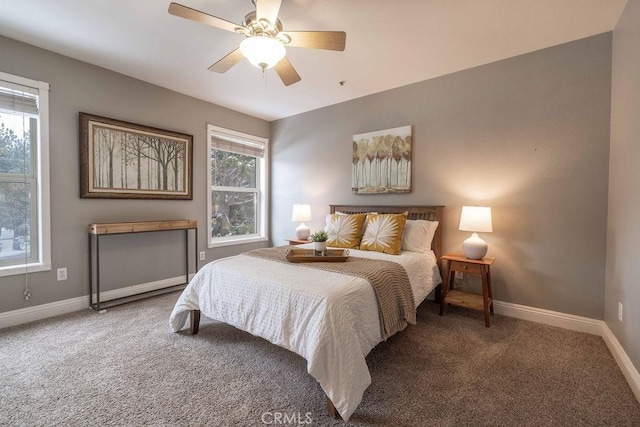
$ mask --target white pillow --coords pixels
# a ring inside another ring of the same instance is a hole
[[[427,252],[431,250],[432,241],[439,223],[438,221],[416,220],[407,220],[404,231],[401,247],[402,250],[417,252]]]

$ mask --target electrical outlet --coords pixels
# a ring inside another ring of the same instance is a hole
[[[623,320],[623,306],[621,302],[619,302],[618,305],[618,319],[621,323]]]
[[[67,280],[67,269],[66,267],[64,268],[58,268],[57,271],[57,281],[62,281]]]
[[[206,257],[205,251],[201,251],[199,254],[199,260],[201,261],[205,261]]]
[[[461,281],[464,277],[463,274],[465,273],[458,271],[456,271],[455,274],[455,279],[460,279]]]

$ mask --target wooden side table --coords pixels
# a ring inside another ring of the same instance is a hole
[[[286,238],[288,239],[284,239],[290,244],[288,245],[299,245],[303,244],[310,243],[313,241],[311,240],[302,240],[295,238]]]
[[[485,327],[490,327],[490,314],[494,314],[490,268],[496,258],[492,257],[485,257],[479,260],[468,259],[463,254],[447,254],[442,257],[443,260],[448,260],[445,278],[442,289],[443,294],[441,300],[440,315],[443,316],[445,305],[450,304],[484,311],[485,323]],[[452,289],[455,276],[455,272],[459,272],[480,275],[482,279],[482,295],[475,294]]]

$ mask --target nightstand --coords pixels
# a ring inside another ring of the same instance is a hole
[[[496,258],[492,257],[485,257],[479,260],[468,259],[463,254],[447,254],[442,257],[443,260],[447,260],[447,266],[445,278],[442,289],[442,294],[440,312],[441,317],[444,312],[445,305],[450,304],[484,311],[485,323],[485,327],[490,327],[490,314],[494,314],[490,268]],[[482,295],[475,294],[452,289],[455,277],[455,272],[459,272],[479,275],[482,279]]]
[[[302,240],[295,238],[287,238],[286,241],[289,242],[289,245],[299,245],[309,243],[313,242],[310,240]]]

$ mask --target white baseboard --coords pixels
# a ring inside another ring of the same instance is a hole
[[[604,323],[603,321],[564,313],[499,301],[494,301],[494,309],[495,313],[507,316],[535,322],[567,329],[591,334],[601,336]]]
[[[105,292],[101,292],[101,301],[106,301],[126,297],[137,294],[156,290],[185,283],[184,275],[183,276],[175,277],[152,282],[125,287]],[[190,274],[188,280],[192,280],[193,274]],[[93,294],[93,300],[96,301],[96,294]],[[88,296],[87,298],[87,307],[88,305]]]
[[[0,313],[0,329],[30,322],[77,311],[89,308],[89,295],[74,298],[6,312]],[[180,276],[167,279],[126,287],[105,292],[101,292],[101,300],[103,301],[125,297],[177,285],[184,283],[184,276]],[[193,274],[189,274],[189,281],[193,276]]]
[[[637,399],[640,403],[640,374],[631,361],[617,339],[605,323],[602,329],[602,336],[605,342],[621,370]]]
[[[0,329],[12,326],[18,325],[59,315],[77,311],[84,309],[89,308],[89,299],[87,295],[84,297],[79,297],[31,307],[0,313]]]

